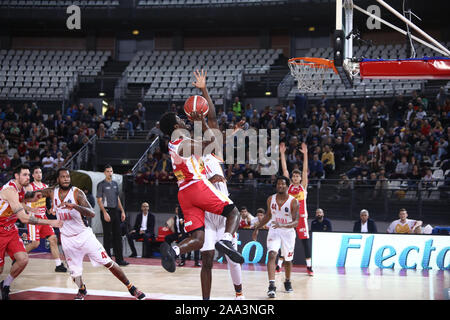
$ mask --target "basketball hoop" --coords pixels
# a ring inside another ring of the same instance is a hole
[[[323,92],[323,83],[326,77],[329,79],[329,73],[330,69],[337,73],[332,60],[320,58],[302,57],[297,58],[292,58],[288,60],[288,64],[291,71],[292,76],[296,78],[297,82],[297,86],[300,92]]]

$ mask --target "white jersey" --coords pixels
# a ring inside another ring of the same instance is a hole
[[[58,187],[54,189],[53,204],[56,212],[57,218],[63,221],[63,225],[60,229],[61,234],[67,237],[72,237],[80,234],[89,229],[84,223],[81,215],[78,211],[74,209],[60,208],[62,202],[73,203],[77,203],[75,197],[75,192],[82,192],[77,188],[72,186],[65,198],[61,200],[59,197],[59,192],[60,188]]]
[[[215,243],[220,240],[223,236],[225,230],[226,218],[216,214],[211,213],[207,211],[205,213],[205,235],[203,247],[200,249],[203,251],[215,250]],[[202,157],[203,163],[204,163],[206,179],[210,179],[215,175],[219,175],[224,177],[224,175],[221,164],[224,161],[212,154],[209,154]],[[224,182],[218,182],[214,183],[214,187],[227,196],[229,195],[226,183]],[[237,249],[237,239],[233,237],[233,244],[236,244],[235,249]]]
[[[286,261],[292,261],[294,252],[296,237],[295,227],[289,228],[274,228],[271,226],[268,233],[267,240],[267,250],[277,252],[281,248],[281,253],[285,260]],[[291,203],[296,199],[292,196],[290,194],[288,198],[285,202],[281,207],[277,204],[276,199],[276,194],[274,194],[271,199],[270,210],[271,208],[272,217],[271,222],[277,222],[281,224],[284,224],[292,222]]]
[[[291,211],[291,204],[295,199],[293,196],[289,195],[288,198],[280,208],[278,204],[277,205],[276,198],[276,194],[273,194],[271,200],[271,204],[270,208],[271,208],[272,217],[271,222],[273,221],[277,222],[281,224],[291,223],[293,221]],[[288,230],[288,229],[283,228],[283,229]]]

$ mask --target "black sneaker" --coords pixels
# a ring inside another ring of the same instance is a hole
[[[77,294],[74,299],[75,300],[84,300],[85,296],[87,295],[87,291],[85,286],[84,285],[84,289],[79,289]]]
[[[120,261],[116,262],[118,261],[115,262],[120,266],[125,266],[129,265],[129,262],[128,262],[124,260]]]
[[[241,264],[245,261],[243,257],[239,252],[234,249],[231,241],[227,240],[221,240],[217,242],[216,241],[215,247],[219,252],[219,254],[226,254],[233,262]]]
[[[9,295],[10,290],[10,286],[5,286],[3,285],[4,281],[1,281],[0,284],[0,295],[1,299],[0,300],[10,300]]]
[[[175,251],[170,245],[165,242],[163,242],[160,247],[161,259],[161,261],[163,268],[169,272],[175,272],[176,268],[176,256]]]
[[[313,267],[307,267],[307,273],[309,276],[313,276],[314,274],[312,268]]]
[[[194,266],[197,267],[201,267],[201,263],[200,265],[199,261],[195,261]]]
[[[288,293],[293,291],[292,285],[290,281],[286,281],[285,280],[284,285],[286,292],[288,292]]]
[[[181,267],[185,266],[185,261],[184,260],[180,262],[179,262],[178,266]]]
[[[145,294],[139,290],[134,286],[132,286],[129,290],[130,294],[135,297],[135,298],[139,300],[143,300],[145,298]]]
[[[269,285],[268,291],[267,294],[269,298],[275,298],[276,294],[276,287],[272,285]]]
[[[65,267],[63,263],[59,264],[61,265],[56,266],[55,271],[56,272],[67,272],[67,268]]]
[[[128,257],[133,258],[137,257],[137,253],[133,253]]]

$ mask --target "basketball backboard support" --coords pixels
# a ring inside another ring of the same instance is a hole
[[[353,79],[356,77],[379,79],[413,79],[422,76],[429,79],[450,79],[450,71],[449,73],[450,60],[443,58],[436,58],[432,61],[428,58],[422,60],[418,59],[409,63],[400,63],[406,69],[397,69],[398,73],[380,75],[364,74],[365,70],[374,70],[366,67],[373,63],[378,62],[378,66],[388,66],[384,62],[392,62],[392,60],[377,61],[371,60],[364,61],[365,68],[361,69],[361,57],[355,57],[353,54],[353,38],[355,34],[353,23],[353,17],[354,9],[362,13],[388,27],[406,36],[408,32],[363,9],[358,6],[351,0],[336,0],[336,27],[334,35],[334,62],[335,68],[346,88],[353,88]],[[415,36],[411,35],[411,39],[428,47],[439,53],[440,57],[450,57],[450,51],[393,8],[383,0],[373,0],[389,11],[409,27],[413,29],[428,41],[425,41]],[[399,61],[402,62],[409,60]]]

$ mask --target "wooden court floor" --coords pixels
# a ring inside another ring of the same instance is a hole
[[[394,270],[376,270],[324,268],[314,268],[314,277],[307,276],[305,266],[295,266],[291,278],[294,292],[288,293],[283,291],[284,272],[276,275],[277,297],[274,299],[289,300],[447,300],[450,284],[450,271]],[[200,267],[193,267],[193,261],[187,261],[186,267],[178,267],[175,273],[168,273],[161,267],[159,258],[126,258],[131,264],[122,268],[132,283],[145,293],[148,299],[177,300],[201,300]],[[31,253],[28,265],[24,271],[12,284],[11,293],[11,300],[72,300],[77,291],[68,273],[54,273],[55,264],[48,253]],[[123,284],[118,280],[104,267],[95,268],[85,258],[83,276],[88,292],[87,300],[115,300],[132,299]],[[242,274],[244,295],[247,300],[269,300],[266,295],[268,284],[266,266],[244,264]],[[215,300],[234,300],[234,291],[226,265],[215,263],[213,271],[212,293],[211,298]],[[0,280],[4,279],[10,270],[11,260],[7,258]]]

